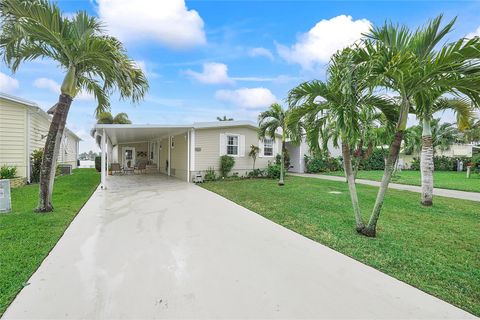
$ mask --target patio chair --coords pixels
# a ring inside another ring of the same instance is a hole
[[[141,173],[145,173],[146,171],[146,162],[142,161],[141,163],[140,161],[136,169]]]
[[[111,165],[111,169],[112,175],[116,173],[121,173],[123,172],[120,164],[118,163],[112,163]]]

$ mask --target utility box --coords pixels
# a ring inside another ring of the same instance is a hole
[[[11,211],[11,199],[10,184],[10,180],[6,179],[1,179],[0,182],[0,213],[7,213]]]
[[[72,165],[64,164],[60,165],[59,164],[60,170],[60,174],[63,175],[68,175],[72,174]]]

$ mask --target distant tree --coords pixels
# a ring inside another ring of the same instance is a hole
[[[433,154],[437,150],[445,151],[450,149],[451,145],[460,140],[461,138],[459,131],[455,125],[451,123],[440,123],[440,119],[433,119],[429,125],[431,132]],[[404,152],[407,154],[413,154],[418,156],[422,150],[422,137],[424,124],[414,126],[410,127],[406,130],[405,135]]]
[[[231,118],[227,118],[225,114],[223,117],[217,117],[217,120],[220,121],[232,121],[235,119]]]
[[[97,123],[100,124],[129,124],[133,123],[129,119],[127,114],[125,113],[118,113],[118,114],[114,116],[109,112],[102,112],[98,114],[97,119]]]

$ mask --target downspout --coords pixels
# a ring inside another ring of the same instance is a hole
[[[28,107],[26,109],[26,173],[27,183],[31,183],[31,169],[30,156],[31,152],[30,147],[30,140],[31,132],[30,127],[31,129],[30,122],[30,111]]]
[[[106,134],[105,129],[102,129],[101,149],[101,187],[102,189],[106,189],[106,174],[105,170],[106,162]]]
[[[168,143],[168,169],[167,167],[168,172],[168,176],[170,176],[171,160],[171,137],[169,134]]]

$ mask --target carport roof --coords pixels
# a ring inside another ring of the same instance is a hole
[[[167,136],[180,134],[185,132],[189,129],[197,129],[218,128],[229,127],[246,126],[254,128],[258,127],[253,121],[218,121],[214,122],[198,122],[191,124],[170,125],[152,124],[96,124],[94,129],[100,136],[104,129],[113,145],[120,143],[129,143],[137,141],[146,141],[165,137]]]

